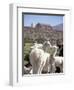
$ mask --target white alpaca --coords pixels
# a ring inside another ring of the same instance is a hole
[[[33,70],[33,74],[41,74],[42,72],[42,70],[47,70],[45,71],[49,72],[49,68],[50,64],[49,66],[50,58],[50,54],[46,52],[45,51],[46,48],[45,47],[46,46],[49,45],[51,45],[47,42],[43,44],[46,45],[44,46],[44,50],[43,49],[39,49],[38,47],[33,48],[30,54],[30,63],[32,64]]]
[[[65,59],[61,56],[56,56],[57,51],[58,47],[57,46],[53,46],[54,49],[55,47],[55,53],[54,51],[53,58],[55,63],[55,67],[59,67],[61,72],[63,72],[63,59]]]
[[[31,51],[30,56],[30,61],[32,65],[33,69],[33,74],[41,74],[42,71],[44,66],[45,66],[46,62],[46,60],[49,64],[48,60],[49,61],[50,54],[47,53],[40,49],[36,48],[35,48]],[[47,66],[47,68],[48,68],[48,67]]]

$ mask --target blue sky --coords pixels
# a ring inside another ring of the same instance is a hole
[[[35,26],[37,23],[47,24],[53,26],[63,23],[63,16],[59,15],[36,15],[28,14],[24,14],[24,26],[31,26],[32,22]]]

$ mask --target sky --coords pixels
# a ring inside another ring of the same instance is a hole
[[[55,26],[59,24],[63,23],[63,16],[61,15],[40,15],[28,14],[24,14],[24,26],[31,26],[32,22],[35,26],[37,23],[47,24],[53,26]]]

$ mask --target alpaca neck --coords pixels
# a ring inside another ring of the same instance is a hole
[[[56,49],[53,55],[53,57],[55,57],[57,53],[57,49]]]

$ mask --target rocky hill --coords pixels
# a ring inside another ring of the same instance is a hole
[[[60,28],[56,29],[53,29],[55,28],[49,25],[42,24],[38,23],[38,25],[37,23],[35,27],[24,27],[24,40],[36,41],[41,43],[46,40],[50,40],[51,43],[54,44],[58,41],[56,40],[59,40],[61,44],[62,42],[63,44],[63,30],[57,30]],[[63,28],[62,27],[62,29],[63,29]]]
[[[59,24],[55,26],[53,26],[53,28],[54,30],[61,31],[63,30],[63,24]]]

